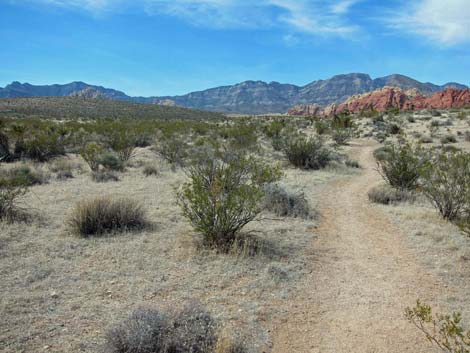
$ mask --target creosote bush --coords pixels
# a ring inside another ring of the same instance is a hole
[[[402,190],[406,189],[411,190],[416,189],[418,185],[418,181],[428,161],[423,151],[418,148],[414,148],[408,144],[386,146],[387,147],[380,152],[380,157],[377,152],[376,154],[378,170],[383,179],[389,183],[393,187]]]
[[[314,137],[308,138],[302,135],[293,135],[286,139],[283,150],[290,163],[297,168],[318,170],[326,167],[333,158],[333,154],[330,148],[327,147],[322,138]]]
[[[108,197],[101,197],[90,200],[79,202],[73,210],[68,222],[70,228],[72,232],[82,237],[100,236],[106,233],[131,230],[142,229],[148,224],[146,219],[145,212],[141,205],[136,201],[124,198],[119,198],[115,199]]]
[[[457,152],[455,153],[442,153],[435,157],[422,174],[422,190],[424,194],[432,203],[440,213],[444,219],[451,220],[456,220],[470,212],[470,153]]]
[[[178,202],[182,210],[183,215],[189,220],[195,229],[203,235],[203,241],[204,245],[224,252],[228,251],[242,228],[254,219],[261,212],[265,185],[278,180],[281,174],[278,168],[269,166],[253,158],[240,153],[231,154],[226,152],[221,154],[217,153],[203,155],[189,167],[186,170],[189,180],[178,194]]]
[[[209,313],[195,305],[189,305],[180,312],[172,313],[162,313],[156,310],[144,309],[136,310],[125,320],[108,331],[105,337],[106,341],[106,352],[111,353],[216,353],[244,353],[248,350],[241,344],[221,334],[217,323]]]
[[[418,300],[416,306],[412,308],[406,308],[405,313],[406,319],[415,326],[418,330],[422,332],[426,338],[444,352],[451,353],[470,353],[470,329],[465,329],[462,323],[462,316],[460,312],[455,312],[451,315],[443,315],[441,314],[433,315],[432,309],[429,305],[422,303]]]
[[[285,217],[297,217],[309,219],[311,216],[310,208],[308,202],[303,193],[296,193],[290,192],[275,184],[268,184],[265,189],[265,193],[264,206],[268,211],[272,212],[278,216]]]

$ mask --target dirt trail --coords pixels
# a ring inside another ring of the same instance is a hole
[[[369,203],[366,192],[381,179],[376,171],[372,151],[379,146],[372,142],[361,141],[353,145],[352,155],[363,167],[362,173],[335,181],[320,195],[319,203],[322,216],[317,238],[308,251],[312,261],[312,273],[307,276],[297,296],[289,305],[286,320],[276,325],[272,331],[274,353],[309,353],[313,352],[332,353],[427,352],[433,352],[433,348],[423,338],[403,317],[404,308],[415,303],[417,298],[432,302],[442,294],[439,280],[428,273],[418,263],[413,253],[406,245],[405,236],[387,218],[380,209]]]

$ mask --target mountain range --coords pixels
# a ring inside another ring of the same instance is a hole
[[[345,101],[349,96],[370,92],[388,86],[398,87],[405,90],[410,89],[416,89],[427,96],[447,88],[466,89],[466,85],[453,82],[442,85],[420,82],[407,76],[396,74],[374,79],[367,74],[357,73],[337,75],[329,79],[314,81],[304,86],[274,82],[254,81],[247,81],[229,86],[223,86],[177,96],[147,97],[131,97],[121,91],[80,82],[73,82],[68,84],[34,85],[27,83],[14,82],[0,89],[0,98],[81,96],[87,98],[102,98],[121,101],[165,105],[174,105],[195,109],[228,113],[251,114],[284,113],[292,106],[313,103],[324,106]]]

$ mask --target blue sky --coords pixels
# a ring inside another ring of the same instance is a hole
[[[324,79],[340,73],[359,72],[369,73],[373,78],[393,73],[401,73],[421,80],[440,84],[450,81],[470,84],[470,0],[184,0],[0,0],[0,87],[14,80],[36,84],[65,83],[78,80],[122,90],[130,95],[172,95],[250,80],[275,81],[302,85],[317,79]]]

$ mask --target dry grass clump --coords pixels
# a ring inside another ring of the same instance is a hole
[[[13,222],[21,218],[21,212],[18,202],[19,197],[25,194],[27,190],[24,186],[19,186],[0,180],[0,220],[5,220],[8,222]]]
[[[297,193],[290,192],[283,188],[277,185],[268,185],[265,190],[264,208],[278,216],[285,217],[298,217],[307,219],[311,217],[310,208],[308,202],[303,193]]]
[[[106,233],[119,231],[120,232],[144,228],[148,223],[145,216],[145,212],[141,205],[136,201],[124,198],[114,199],[107,197],[101,197],[92,200],[84,201],[78,203],[73,210],[68,222],[71,231],[76,234],[83,237],[98,236]]]
[[[159,172],[157,166],[153,164],[147,163],[149,164],[145,164],[143,169],[143,173],[146,177],[151,176],[155,176],[159,174]]]
[[[368,195],[369,200],[374,203],[385,204],[385,205],[398,203],[401,202],[411,202],[415,201],[415,195],[411,192],[406,190],[402,190],[391,187],[387,185],[380,185],[382,186],[375,187],[369,190]]]
[[[244,346],[220,335],[217,324],[211,315],[199,307],[191,304],[181,311],[174,314],[161,313],[155,310],[144,309],[136,310],[125,320],[107,332],[106,339],[106,351],[110,353],[194,353],[243,353],[248,351]]]

